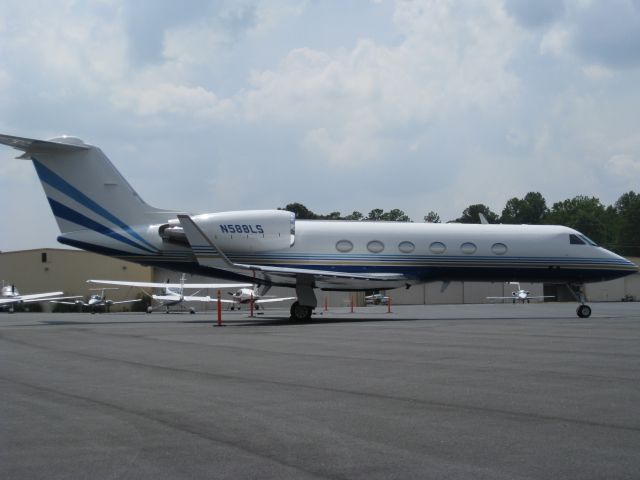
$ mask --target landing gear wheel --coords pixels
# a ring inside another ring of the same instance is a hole
[[[295,321],[308,321],[311,317],[312,312],[312,308],[307,306],[300,305],[299,302],[294,302],[291,306],[290,311],[291,319]]]
[[[190,308],[189,311],[190,314],[194,314],[196,313],[194,308]]]
[[[148,314],[152,313],[153,309],[150,305],[148,308],[147,306],[146,313]]]
[[[578,317],[583,318],[589,318],[592,312],[591,308],[587,305],[579,305],[576,311]]]

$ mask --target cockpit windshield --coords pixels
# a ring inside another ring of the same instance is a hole
[[[571,245],[585,245],[585,243],[579,236],[574,234],[570,234],[569,240]]]
[[[586,236],[582,234],[580,234],[580,237],[590,245],[593,246],[598,246],[596,243]]]
[[[583,234],[570,234],[569,236],[569,240],[571,245],[585,245],[598,246],[597,244]]]

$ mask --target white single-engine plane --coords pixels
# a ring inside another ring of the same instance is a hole
[[[107,290],[117,290],[117,288],[102,288],[100,289],[88,289],[95,291],[100,291],[100,293],[95,293],[90,295],[86,302],[82,300],[69,301],[63,300],[51,299],[50,302],[55,304],[76,305],[80,309],[88,309],[93,315],[98,311],[109,312],[112,305],[131,303],[135,303],[141,301],[141,299],[132,299],[117,301],[112,300],[107,298],[105,292]]]
[[[512,285],[516,285],[517,289],[511,293],[511,296],[507,296],[485,297],[489,300],[506,300],[504,299],[512,300],[512,303],[520,302],[524,304],[525,303],[530,303],[531,300],[542,301],[547,298],[556,298],[553,296],[543,295],[541,296],[531,295],[529,290],[522,289],[519,282],[508,282]]]
[[[185,295],[183,291],[193,289],[220,289],[250,287],[252,284],[244,283],[185,283],[185,277],[183,274],[180,283],[169,283],[126,281],[102,280],[87,280],[88,283],[115,285],[145,288],[157,288],[162,289],[162,294],[154,294],[150,295],[153,300],[157,302],[166,309],[166,314],[170,311],[169,307],[181,305],[185,302],[217,302],[217,298],[209,296],[204,296],[195,294],[191,295]],[[150,306],[147,309],[147,313],[152,313],[154,307]],[[195,309],[191,306],[188,311],[194,315]]]
[[[266,289],[261,290],[257,287],[251,288],[245,288],[240,288],[234,292],[227,292],[232,296],[232,300],[224,299],[220,300],[224,303],[230,304],[230,309],[232,310],[237,307],[239,310],[241,305],[249,305],[252,303],[257,310],[263,305],[267,303],[273,303],[287,301],[296,299],[296,297],[274,297],[266,295]]]
[[[177,210],[165,210],[152,207],[143,201],[99,148],[85,143],[78,138],[64,136],[46,141],[0,134],[0,142],[24,152],[19,158],[32,161],[61,232],[58,241],[64,244],[134,262],[239,282],[295,288],[297,300],[291,307],[291,318],[299,320],[309,319],[317,303],[315,289],[341,291],[385,290],[436,281],[509,281],[542,282],[568,285],[580,304],[576,310],[579,317],[588,317],[591,313],[583,292],[583,284],[620,278],[639,271],[634,263],[597,245],[579,232],[563,226],[535,225],[456,224],[296,220],[293,213],[280,210],[254,210],[193,214]]]
[[[10,313],[13,313],[15,309],[15,305],[38,302],[45,300],[68,298],[78,298],[76,297],[63,297],[59,296],[64,294],[62,291],[51,292],[31,294],[21,295],[15,285],[3,285],[0,294],[0,310],[6,310]]]

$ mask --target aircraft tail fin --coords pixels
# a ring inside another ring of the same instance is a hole
[[[0,144],[4,144],[25,152],[17,158],[32,160],[62,235],[85,230],[92,230],[104,235],[135,236],[132,226],[166,221],[174,212],[155,208],[144,202],[100,149],[74,137],[59,137],[47,141],[0,134]],[[142,239],[133,239],[137,244]]]

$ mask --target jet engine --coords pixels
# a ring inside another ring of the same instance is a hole
[[[239,211],[212,213],[197,215],[191,217],[196,224],[210,240],[224,252],[257,252],[282,249],[292,247],[295,241],[295,216],[292,212],[280,210],[255,210],[253,211]],[[178,219],[171,219],[168,223],[159,227],[159,234],[165,241],[189,245]]]

